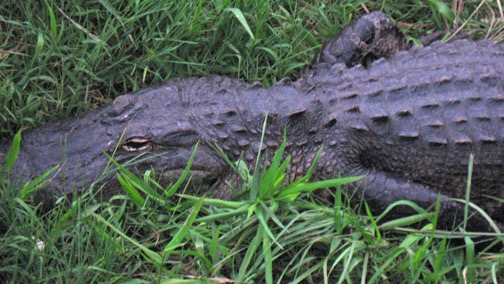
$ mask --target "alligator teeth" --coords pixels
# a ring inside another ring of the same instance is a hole
[[[127,140],[127,143],[147,143],[149,140],[145,138],[131,138]]]
[[[139,137],[135,137],[127,140],[122,146],[122,147],[125,151],[132,152],[139,151],[148,150],[152,148],[152,146],[149,142],[149,139]]]

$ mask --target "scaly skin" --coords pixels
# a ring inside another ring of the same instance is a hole
[[[153,167],[165,182],[174,181],[185,167],[195,144],[201,142],[191,169],[195,186],[203,185],[219,197],[230,198],[224,180],[235,178],[233,173],[212,146],[217,144],[233,161],[242,156],[250,164],[254,161],[260,146],[261,129],[266,113],[268,118],[264,150],[270,158],[282,141],[284,128],[287,132],[287,154],[292,155],[291,179],[301,176],[311,164],[319,147],[325,145],[314,176],[319,179],[328,179],[343,175],[366,175],[364,180],[348,187],[348,191],[363,197],[375,212],[380,212],[393,202],[404,199],[411,200],[425,208],[433,205],[441,197],[440,226],[448,228],[461,221],[464,205],[449,198],[464,198],[469,154],[475,154],[471,201],[483,208],[497,223],[500,229],[504,228],[504,204],[494,199],[504,197],[504,47],[487,42],[456,41],[450,44],[435,43],[428,47],[406,50],[402,35],[382,13],[374,12],[355,22],[329,43],[311,65],[297,81],[284,80],[268,89],[256,84],[246,84],[239,80],[215,76],[205,78],[173,79],[160,86],[121,96],[112,103],[78,118],[53,124],[24,133],[18,162],[12,172],[11,180],[26,181],[59,164],[60,168],[47,187],[39,192],[38,200],[49,203],[51,198],[89,187],[94,181],[96,185],[107,184],[105,190],[115,193],[119,186],[113,174],[102,176],[109,163],[106,153],[122,164],[137,158],[128,168],[142,172]],[[488,223],[477,214],[469,223],[469,230],[493,231]],[[391,57],[377,60],[368,69],[357,64],[370,55]],[[394,213],[401,216],[411,213],[407,208],[398,208]]]

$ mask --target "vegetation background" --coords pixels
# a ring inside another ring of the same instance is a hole
[[[304,194],[291,202],[280,201],[269,195],[262,201],[246,200],[231,202],[174,197],[162,202],[148,201],[144,207],[119,195],[114,203],[93,201],[88,193],[72,202],[64,200],[50,212],[36,214],[36,209],[29,201],[18,198],[5,180],[0,179],[1,190],[0,217],[0,282],[25,283],[157,282],[162,283],[251,283],[255,282],[332,283],[356,282],[367,283],[502,283],[504,279],[504,252],[475,251],[473,239],[466,237],[456,244],[440,232],[426,233],[404,227],[409,221],[400,220],[387,226],[378,226],[370,216],[362,216],[341,204],[337,192],[334,204],[319,199],[313,194]],[[148,86],[156,85],[170,78],[220,74],[270,86],[285,76],[295,77],[312,59],[324,43],[355,18],[371,10],[383,10],[413,39],[436,30],[459,28],[473,32],[474,39],[491,38],[498,43],[504,39],[503,11],[501,1],[343,1],[290,1],[232,1],[228,0],[196,1],[121,1],[113,0],[83,1],[20,1],[5,0],[0,3],[0,138],[10,139],[18,130],[76,116],[113,100],[116,96]],[[138,190],[151,185],[135,182],[135,177],[124,171],[123,177]]]

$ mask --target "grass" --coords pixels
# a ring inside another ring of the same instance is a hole
[[[123,184],[134,197],[137,190],[147,192],[147,199],[117,196],[111,202],[96,202],[89,192],[71,202],[62,202],[46,214],[36,213],[34,206],[16,195],[3,180],[0,203],[0,260],[0,281],[14,283],[86,283],[95,282],[224,283],[229,278],[240,282],[351,283],[460,283],[498,283],[504,279],[504,256],[502,252],[475,252],[472,238],[464,238],[465,245],[454,244],[447,238],[431,232],[432,225],[425,225],[426,233],[405,228],[412,220],[402,219],[378,226],[373,216],[357,215],[345,201],[338,185],[332,205],[309,190],[321,186],[302,180],[290,185],[296,194],[280,195],[284,161],[277,158],[277,164],[262,172],[249,172],[243,163],[239,168],[249,184],[248,190],[256,193],[242,200],[226,201],[175,195],[171,189],[169,197],[151,195],[157,189],[147,176],[136,177],[124,170],[121,176]],[[489,34],[502,41],[502,25],[493,26],[492,13],[500,13],[497,4],[466,3],[457,18],[440,2],[368,1],[231,1],[222,0],[206,1],[79,1],[64,6],[55,1],[3,1],[0,5],[0,137],[13,137],[19,128],[36,126],[77,115],[110,101],[120,94],[160,83],[169,78],[220,74],[270,85],[287,76],[295,77],[319,50],[321,44],[366,9],[386,11],[413,39],[434,30],[451,28],[455,17],[460,25],[468,19],[464,28],[475,32],[474,38],[482,38]]]

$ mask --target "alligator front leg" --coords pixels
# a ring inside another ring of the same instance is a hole
[[[323,49],[314,60],[311,65],[311,69],[315,69],[321,64],[327,64],[332,65],[342,63],[349,67],[362,63],[368,56],[381,57],[388,57],[399,51],[407,48],[404,34],[392,22],[384,13],[377,11],[365,15],[354,21],[344,28],[341,32],[325,45]]]
[[[413,46],[412,42],[408,43],[403,32],[383,13],[379,11],[374,11],[357,19],[352,22],[326,44],[322,50],[311,63],[308,70],[315,70],[321,65],[327,65],[344,64],[349,68],[359,64],[365,64],[366,59],[371,58],[375,58],[390,57],[400,51],[409,49]],[[431,34],[420,37],[419,41],[422,46],[426,46],[438,40],[440,40],[448,33],[445,31],[436,31]],[[462,32],[451,38],[451,41],[469,38],[470,33]]]
[[[395,202],[402,200],[407,200],[411,201],[425,209],[433,210],[438,199],[440,200],[440,206],[438,219],[438,223],[440,228],[449,230],[463,223],[464,213],[464,204],[456,201],[449,197],[440,193],[440,191],[418,183],[413,182],[396,174],[374,171],[370,171],[364,180],[359,186],[362,196],[370,206],[373,212],[380,213],[384,211],[387,207]],[[496,232],[482,215],[471,209],[468,214],[469,218],[466,229],[467,231],[480,232]],[[402,205],[397,207],[390,213],[391,217],[406,216],[413,214],[415,212],[410,208]],[[499,230],[504,231],[504,224],[497,223]]]

